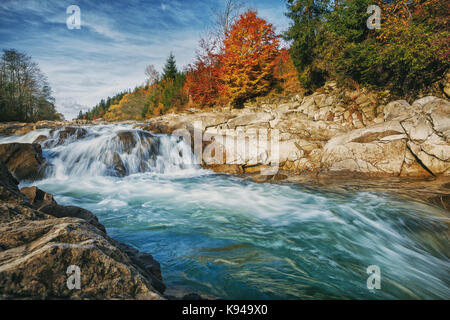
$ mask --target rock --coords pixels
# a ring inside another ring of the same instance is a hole
[[[17,186],[19,183],[16,178],[12,175],[0,159],[0,201],[6,201],[12,199],[17,199],[24,200],[25,198],[20,192]]]
[[[100,230],[106,233],[105,227],[101,224],[99,222],[97,217],[89,211],[78,207],[72,206],[64,206],[60,205],[54,200],[52,195],[43,191],[38,188],[34,186],[32,187],[24,187],[19,191],[26,196],[33,208],[41,212],[48,214],[57,218],[68,217],[73,217],[82,219],[93,225]]]
[[[243,166],[243,169],[245,173],[260,173],[265,170],[270,170],[270,166],[264,165],[254,165],[252,166]]]
[[[204,168],[207,169],[220,173],[237,174],[241,174],[245,173],[241,165],[233,164],[210,164],[208,165],[204,165]]]
[[[397,120],[402,121],[400,120],[404,120],[413,116],[419,108],[415,106],[411,106],[407,101],[403,100],[399,100],[391,102],[385,106],[383,110],[384,118],[385,121]]]
[[[50,137],[44,143],[44,147],[48,148],[57,146],[65,144],[69,142],[72,142],[87,136],[87,130],[83,128],[79,127],[66,126],[60,129],[54,129],[50,131]]]
[[[40,178],[43,176],[45,169],[48,165],[48,162],[43,158],[41,146],[39,144],[13,143],[7,144],[0,144],[0,157],[10,172],[19,180],[35,180]]]
[[[30,203],[34,208],[38,210],[44,206],[56,204],[56,201],[54,200],[52,195],[41,190],[35,186],[31,187],[24,187],[20,189],[21,193],[26,196]]]
[[[39,143],[44,141],[47,140],[48,137],[44,135],[41,135],[37,137],[33,142],[34,143]]]
[[[449,143],[450,139],[450,103],[444,100],[433,97],[425,97],[414,102],[412,105],[421,110],[415,117],[407,119],[401,123],[408,137],[408,147],[418,161],[426,170],[434,175],[444,174],[445,175],[450,175],[450,147]]]
[[[162,293],[165,291],[166,287],[163,282],[162,274],[161,273],[160,263],[153,258],[153,256],[147,253],[143,253],[132,247],[124,243],[120,243],[121,248],[126,252],[133,262],[135,266],[137,266],[141,272],[151,279],[151,284],[158,292]]]
[[[119,131],[117,134],[117,140],[121,146],[122,151],[129,154],[137,147],[144,147],[149,149],[154,154],[158,153],[159,145],[159,140],[155,139],[154,135],[148,132],[138,130],[136,131]]]
[[[124,177],[126,174],[126,168],[120,156],[117,152],[114,152],[112,166],[115,173],[120,177]]]
[[[275,118],[271,115],[271,114],[263,112],[258,112],[260,113],[255,113],[245,114],[232,119],[228,121],[228,126],[230,129],[234,129],[238,126],[246,126],[258,124],[269,124],[267,123]]]
[[[425,97],[414,102],[411,106],[402,100],[389,103],[384,109],[385,119],[396,119],[377,124],[336,137],[330,140],[325,147],[322,159],[322,164],[331,171],[343,171],[360,172],[375,175],[426,176],[433,175],[450,175],[450,147],[449,143],[450,115],[450,102],[434,97]]]
[[[94,223],[93,214],[81,208],[58,206],[54,201],[52,196],[36,188],[27,188],[22,191],[30,197],[29,203],[25,202],[18,192],[16,182],[0,161],[0,188],[2,199],[0,203],[0,299],[163,299],[162,293],[164,289],[159,265],[150,255],[139,252],[110,238],[99,227],[99,223]],[[71,265],[79,268],[81,284],[80,289],[69,289],[67,285],[68,279],[73,272],[68,269]],[[40,211],[52,206],[57,206],[57,215],[62,217],[58,218]]]
[[[381,176],[387,176],[400,175],[404,161],[407,148],[407,138],[398,120],[384,123],[365,128],[352,131],[350,133],[339,136],[332,139],[325,145],[321,161],[324,167],[333,172],[360,172],[368,175]]]

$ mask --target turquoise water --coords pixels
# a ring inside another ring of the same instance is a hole
[[[198,293],[226,299],[416,299],[428,298],[450,299],[450,272],[449,221],[440,209],[420,203],[397,198],[381,192],[332,192],[294,184],[260,184],[232,176],[214,174],[191,165],[189,156],[180,152],[186,147],[166,136],[161,138],[161,153],[152,163],[151,169],[139,172],[136,166],[129,165],[129,175],[121,178],[107,175],[98,161],[96,150],[102,150],[104,140],[109,148],[117,148],[107,136],[122,128],[105,128],[92,129],[90,138],[45,150],[45,154],[54,164],[46,179],[35,183],[42,189],[53,194],[60,204],[81,206],[94,212],[106,227],[110,236],[151,254],[161,263],[164,282],[169,289]],[[381,290],[368,290],[366,283],[368,276],[366,269],[372,265],[380,266],[381,273]],[[84,158],[74,150],[83,150]],[[76,162],[70,157],[77,153]]]
[[[450,298],[449,277],[448,222],[428,215],[427,210],[435,210],[416,203],[397,200],[386,195],[366,192],[342,195],[291,185],[258,184],[236,178],[210,174],[187,177],[166,177],[148,174],[140,174],[121,179],[106,177],[74,184],[54,181],[38,183],[42,189],[55,194],[58,202],[81,206],[93,211],[105,226],[112,237],[150,253],[162,264],[163,276],[167,286],[208,294],[221,298],[240,299],[323,299],[344,298],[371,299]],[[381,270],[381,290],[368,290],[366,284],[367,277],[366,268],[370,265],[378,265]]]

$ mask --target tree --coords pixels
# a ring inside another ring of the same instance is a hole
[[[177,73],[178,75],[178,70],[177,70],[175,57],[174,57],[173,53],[170,53],[169,57],[167,58],[166,63],[163,70],[163,74],[162,78],[165,79],[170,79],[175,80]]]
[[[241,106],[246,99],[268,92],[272,83],[273,79],[272,73],[274,65],[274,60],[278,53],[279,40],[274,30],[274,27],[263,19],[258,17],[255,11],[249,10],[241,16],[231,27],[224,41],[224,51],[220,58],[220,66],[219,75],[223,85],[221,88],[222,94],[228,95],[230,99],[235,106]]]
[[[193,65],[189,65],[186,79],[185,88],[188,94],[192,99],[192,101],[201,105],[202,106],[211,106],[215,103],[219,93],[219,80],[218,76],[219,56],[215,54],[216,48],[215,42],[211,42],[204,38],[200,40],[200,48],[197,52],[196,59]]]
[[[315,59],[315,50],[318,45],[321,34],[319,30],[323,22],[323,17],[329,10],[329,0],[288,0],[288,11],[287,16],[292,19],[293,23],[284,35],[287,40],[293,40],[290,51],[293,62],[299,73],[299,79],[303,86],[307,88],[311,88],[322,84],[324,80],[323,70],[314,64]]]
[[[230,28],[233,24],[239,17],[240,13],[244,6],[241,1],[237,0],[225,0],[225,5],[223,9],[213,9],[213,13],[215,18],[214,25],[213,34],[219,44],[221,42],[224,40],[226,35]]]
[[[298,77],[297,70],[293,64],[292,59],[287,48],[282,48],[279,53],[279,55],[275,58],[274,77],[276,81],[275,89],[281,92],[292,93],[296,93],[302,91],[302,88],[299,82]]]
[[[0,62],[0,121],[21,121],[54,120],[59,119],[55,109],[51,89],[46,78],[40,70],[37,64],[32,61],[30,56],[13,49],[8,50],[4,49]]]
[[[147,86],[150,86],[160,80],[160,75],[159,73],[154,66],[155,65],[148,65],[145,70],[145,74],[147,77]]]

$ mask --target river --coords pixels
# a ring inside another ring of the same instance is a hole
[[[143,251],[151,253],[161,264],[164,281],[169,290],[201,293],[207,296],[228,299],[450,299],[450,276],[449,221],[442,209],[383,192],[358,190],[352,192],[332,191],[294,183],[257,183],[238,177],[214,173],[196,166],[189,147],[174,137],[157,134],[150,142],[129,126],[117,125],[85,127],[87,135],[80,139],[68,139],[64,145],[42,141],[44,155],[52,164],[43,180],[20,185],[36,185],[43,190],[53,194],[58,203],[83,207],[95,213],[112,238],[129,244]],[[367,286],[367,267],[377,265],[381,273],[381,288],[369,290]],[[117,132],[130,131],[139,142],[133,150],[125,150],[117,138]],[[126,171],[123,177],[115,176],[107,163],[115,153],[119,155]],[[49,129],[35,131],[21,137],[1,138],[0,142],[31,142],[40,134],[49,135]]]

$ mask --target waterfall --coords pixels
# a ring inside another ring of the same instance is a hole
[[[109,176],[124,176],[139,173],[149,172],[160,173],[171,173],[189,168],[195,168],[192,152],[187,144],[179,138],[166,135],[156,135],[142,130],[132,129],[127,126],[110,125],[106,126],[86,127],[67,127],[52,131],[46,140],[39,142],[43,148],[45,157],[50,160],[51,164],[46,173],[47,177]]]

